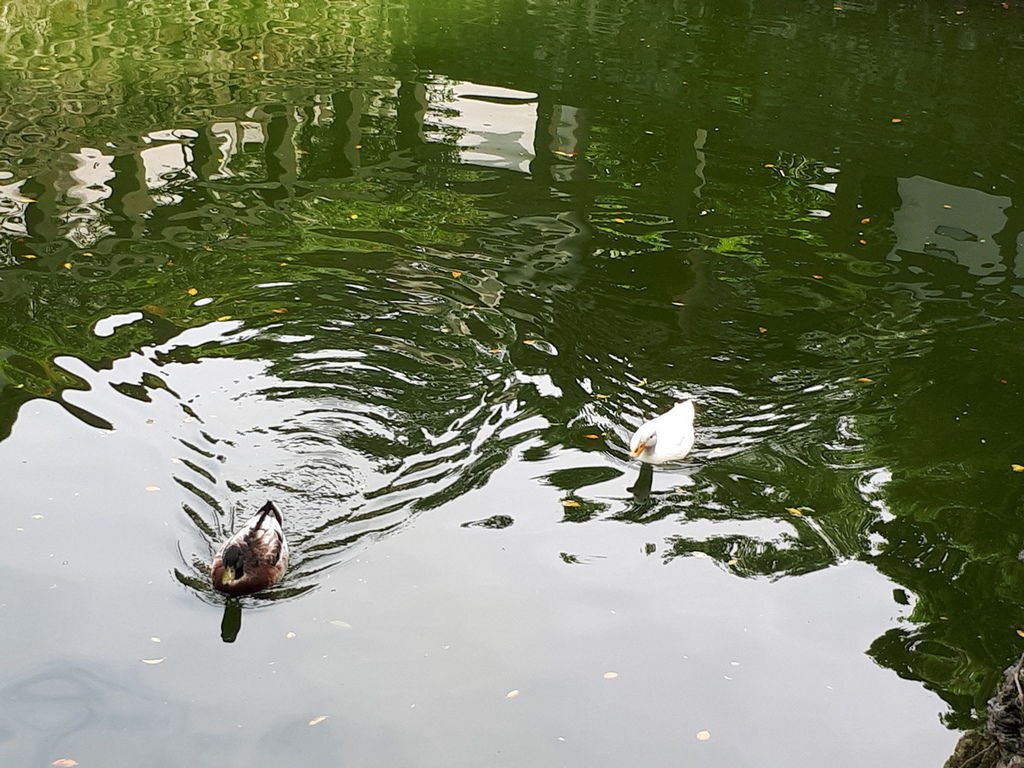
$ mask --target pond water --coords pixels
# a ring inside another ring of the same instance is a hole
[[[1024,648],[1024,436],[1021,319],[1024,314],[1023,8],[1018,3],[585,0],[197,2],[11,0],[0,5],[0,433],[5,649],[0,666],[0,755],[4,766],[195,765],[509,766],[616,765],[938,766],[979,716],[1001,672]],[[283,510],[293,565],[279,587],[233,605],[208,587],[212,549],[268,498]],[[685,462],[640,476],[626,445],[639,423],[686,397],[697,402],[697,446]]]

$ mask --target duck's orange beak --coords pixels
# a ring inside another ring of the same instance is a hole
[[[646,449],[646,443],[642,441],[638,443],[638,444],[635,450],[632,451],[632,456],[635,458],[639,458]]]

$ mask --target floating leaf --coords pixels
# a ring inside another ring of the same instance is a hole
[[[499,348],[492,348],[488,351],[493,354],[497,354],[503,351]]]
[[[803,516],[803,512],[798,508],[793,507],[789,507],[785,510],[792,515],[797,516]]]
[[[286,633],[285,637],[288,639],[292,639],[296,637],[296,633],[292,631],[290,631]]]
[[[696,733],[697,740],[702,741],[706,741],[710,739],[712,734],[707,730],[701,730]]]
[[[232,319],[232,316],[228,315],[226,315],[217,318],[217,322],[224,322],[228,321]]]
[[[150,492],[154,492],[159,491],[161,490],[159,486],[153,485],[149,485],[151,486],[146,486],[145,490]]]
[[[590,434],[586,434],[582,437],[589,439],[595,440],[600,439],[600,435],[591,433]]]
[[[862,383],[872,383],[873,379],[866,377],[860,377],[856,379],[856,381]]]
[[[160,658],[142,659],[141,658],[141,662],[148,665],[157,665],[163,662],[166,657],[158,657]]]
[[[57,768],[73,768],[78,765],[78,762],[73,759],[69,758],[59,758],[61,759],[54,760],[51,765]]]
[[[357,213],[353,213],[348,217],[352,220],[355,220],[359,218],[359,214]]]
[[[1011,464],[1011,467],[1014,472],[1024,472],[1024,465],[1013,463],[1015,464]]]
[[[452,271],[451,274],[453,278],[458,278],[462,275],[462,271]]]
[[[160,643],[162,639],[156,636],[153,636],[150,638],[152,642],[156,643]]]
[[[275,308],[271,310],[271,312],[277,314],[283,314],[288,312],[289,311],[285,308]]]
[[[73,268],[73,264],[70,262],[65,262],[62,267],[69,270]]]
[[[597,393],[599,394],[595,394],[595,397],[599,399],[606,399],[610,397],[611,396],[607,394],[603,394]]]
[[[776,167],[775,164],[771,163],[765,163],[763,167],[771,169]]]
[[[812,275],[814,279],[820,280],[824,279],[824,276],[819,274],[814,274]]]
[[[518,689],[514,689],[509,691],[506,695],[506,699],[512,699],[517,697],[520,695],[520,691]]]
[[[766,327],[760,326],[758,328],[759,333],[763,334],[767,333],[768,329]]]
[[[870,217],[866,217],[861,219],[860,223],[862,224],[866,224],[870,222],[871,221]]]
[[[191,287],[187,289],[187,294],[190,296],[196,296],[198,293],[198,289],[194,287]]]
[[[637,384],[637,386],[642,388],[643,387],[647,386],[648,382],[647,378],[642,378]]]
[[[1017,629],[1016,632],[1019,636],[1024,637],[1024,629]]]
[[[326,715],[320,715],[315,717],[308,722],[309,726],[316,726],[324,721],[329,717]]]
[[[581,502],[571,499],[567,499],[562,501],[562,506],[572,508],[577,508],[581,506]]]
[[[619,675],[619,673],[612,671],[608,671],[603,674],[603,678],[609,680],[617,678]]]
[[[615,218],[614,217],[613,222],[618,223],[626,223],[626,219],[620,218]]]
[[[525,339],[523,343],[527,345],[534,345],[536,344],[536,340],[534,339]]]
[[[902,118],[894,117],[892,118],[891,119],[891,123],[896,124],[902,123],[903,122]]]

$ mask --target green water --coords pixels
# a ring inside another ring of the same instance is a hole
[[[1024,217],[1016,203],[1024,170],[1024,9],[1015,4],[604,1],[64,2],[50,5],[21,1],[0,5],[0,452],[4,652],[0,667],[0,761],[4,766],[93,765],[610,766],[617,765],[940,766],[960,732],[975,723],[1002,670],[1024,650],[1024,479],[1022,319],[1024,312]],[[283,509],[293,565],[278,589],[243,602],[240,622],[207,584],[211,550],[267,498]],[[648,490],[625,449],[635,427],[685,396],[697,401],[697,446],[684,464],[655,470]]]

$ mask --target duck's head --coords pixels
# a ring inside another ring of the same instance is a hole
[[[224,569],[222,577],[222,584],[227,585],[236,581],[244,576],[244,559],[242,550],[239,546],[232,544],[224,552],[223,557]]]
[[[653,449],[657,442],[657,432],[655,428],[651,426],[646,425],[639,430],[634,435],[630,445],[631,455],[635,458],[641,457],[645,452]]]

